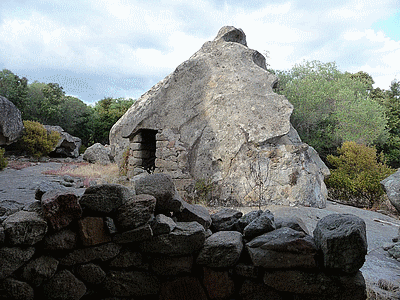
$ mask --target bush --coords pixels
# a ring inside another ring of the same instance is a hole
[[[22,151],[29,155],[36,157],[45,156],[49,154],[53,150],[60,138],[60,134],[54,131],[49,134],[42,124],[38,122],[32,121],[23,121],[25,127],[24,134],[18,142],[18,148]]]
[[[330,190],[330,194],[337,199],[358,206],[371,208],[381,203],[384,190],[379,182],[396,171],[387,166],[384,162],[383,155],[377,156],[376,149],[374,148],[352,142],[345,142],[338,150],[339,156],[328,155],[326,160],[335,168],[331,171],[331,175],[326,179],[326,183]]]
[[[4,157],[5,149],[0,148],[0,170],[3,170],[8,164],[8,162],[6,158]]]

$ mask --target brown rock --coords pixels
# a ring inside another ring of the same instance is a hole
[[[191,277],[182,277],[176,279],[172,281],[164,282],[161,287],[160,295],[159,300],[207,300],[206,294],[203,288],[197,278]]]
[[[230,299],[233,295],[235,291],[235,287],[234,282],[230,277],[228,271],[218,271],[210,269],[205,267],[204,270],[204,277],[203,282],[208,294],[211,299],[226,300]]]
[[[72,220],[80,218],[82,214],[82,210],[76,195],[72,193],[67,191],[58,190],[54,190],[46,193],[42,196],[42,207],[45,219],[47,220],[53,229],[57,231],[69,225]]]
[[[103,218],[99,217],[86,217],[78,221],[80,238],[84,246],[92,246],[112,241],[111,238],[106,230]]]

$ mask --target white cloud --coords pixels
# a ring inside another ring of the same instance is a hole
[[[0,64],[9,69],[32,70],[57,69],[61,71],[83,72],[112,77],[141,77],[143,81],[155,83],[198,50],[205,41],[213,39],[223,25],[233,25],[246,31],[248,46],[261,52],[270,51],[270,65],[276,69],[287,69],[305,59],[310,60],[317,59],[325,62],[336,61],[343,71],[365,71],[370,73],[378,84],[387,87],[400,68],[399,63],[399,43],[390,39],[382,32],[373,31],[370,26],[378,20],[389,17],[395,8],[400,8],[400,0],[380,0],[379,5],[375,2],[366,0],[337,1],[302,1],[298,0],[268,1],[238,1],[200,0],[196,1],[176,0],[150,1],[126,0],[90,0],[85,2],[71,0],[61,7],[61,3],[48,0],[34,0],[12,5],[11,0],[4,0],[0,15]],[[136,91],[140,87],[131,87]]]

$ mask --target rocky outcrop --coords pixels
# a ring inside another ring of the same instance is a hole
[[[381,181],[381,184],[386,192],[390,202],[395,208],[399,213],[400,211],[400,170],[398,170],[398,171]]]
[[[48,133],[49,132],[57,132],[60,134],[60,138],[57,144],[50,154],[51,156],[62,157],[71,157],[75,158],[79,156],[79,150],[82,144],[82,142],[80,138],[72,136],[59,126],[44,125]]]
[[[161,193],[135,195],[134,191],[122,186],[107,184],[89,188],[80,201],[67,197],[65,208],[71,207],[72,218],[65,209],[67,222],[52,222],[53,218],[41,218],[52,208],[55,216],[60,212],[57,208],[63,201],[56,200],[51,207],[46,205],[50,190],[43,195],[41,205],[33,211],[19,211],[8,216],[0,226],[0,299],[166,299],[227,299],[249,300],[262,299],[311,299],[366,300],[364,276],[357,270],[362,266],[366,252],[365,224],[362,220],[351,215],[328,215],[318,223],[313,237],[304,232],[301,220],[290,218],[277,218],[269,211],[256,211],[245,215],[233,209],[225,209],[210,216],[206,211],[182,202],[184,208],[179,214],[163,206],[162,215],[156,208],[157,198],[168,204],[160,195],[165,195],[165,187],[161,187]],[[149,175],[146,184],[147,191],[155,191],[160,182],[159,178]],[[253,228],[250,235],[244,235],[249,227]],[[172,184],[171,191],[176,189]]]
[[[293,108],[286,98],[273,92],[273,88],[277,81],[275,76],[266,70],[265,58],[258,52],[248,48],[244,31],[232,27],[223,27],[214,40],[206,43],[188,60],[177,67],[175,71],[157,84],[139,99],[111,129],[110,138],[112,153],[117,162],[121,162],[123,153],[129,153],[128,157],[124,157],[124,164],[128,165],[128,174],[134,175],[138,167],[155,172],[166,172],[171,175],[181,194],[189,194],[194,191],[195,183],[201,180],[210,183],[209,187],[210,197],[222,203],[233,201],[237,203],[252,204],[257,202],[290,205],[302,205],[323,208],[326,204],[327,191],[323,180],[329,171],[313,148],[303,143],[290,123],[290,118]]]
[[[102,165],[107,165],[111,163],[111,149],[99,143],[95,143],[95,144],[91,146],[86,149],[83,155],[83,159],[91,163],[98,163]]]
[[[8,145],[16,142],[21,135],[24,128],[21,116],[21,113],[15,105],[10,101],[6,98],[0,95],[0,146]]]

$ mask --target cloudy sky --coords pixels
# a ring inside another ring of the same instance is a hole
[[[400,79],[400,0],[252,0],[242,1],[198,0],[194,1],[172,0],[0,0],[0,70],[6,68],[18,75],[27,77],[30,81],[55,82],[63,86],[67,94],[75,96],[88,103],[100,100],[105,97],[128,97],[137,98],[162,79],[200,48],[203,43],[214,38],[221,26],[230,25],[243,29],[246,34],[248,46],[262,53],[269,51],[269,63],[273,69],[289,69],[295,64],[306,60],[335,61],[341,71],[357,72],[361,70],[369,73],[379,87],[387,89],[394,78]]]

